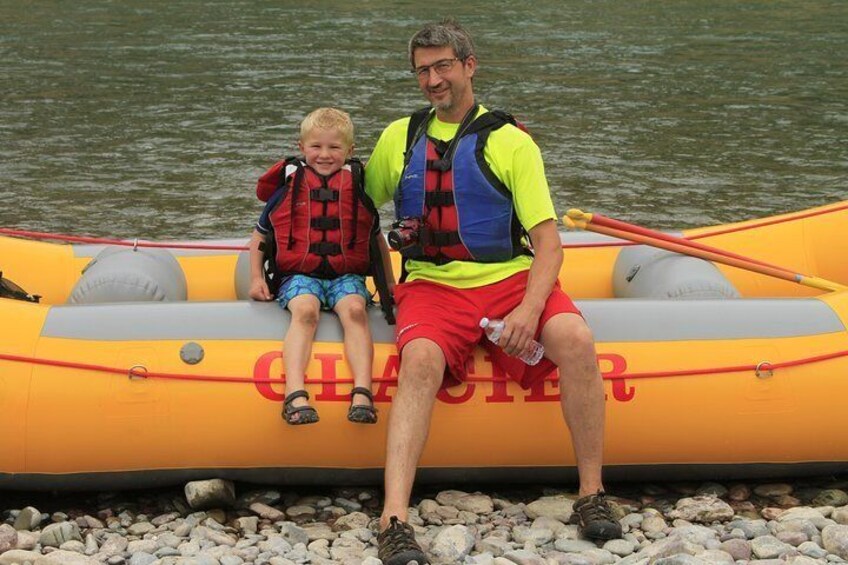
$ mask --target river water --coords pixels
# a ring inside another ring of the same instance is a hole
[[[100,0],[19,2],[0,0],[0,226],[101,236],[191,239],[247,235],[260,209],[253,192],[256,177],[278,157],[295,151],[298,123],[309,110],[325,104],[349,110],[357,126],[357,155],[366,159],[383,126],[424,103],[406,63],[405,43],[421,23],[451,14],[476,35],[480,66],[474,89],[483,104],[509,110],[528,125],[543,153],[558,212],[577,207],[658,228],[677,228],[739,220],[794,210],[848,198],[848,3],[844,0],[655,1],[626,2],[607,0],[512,2],[334,2],[151,0],[143,3]]]

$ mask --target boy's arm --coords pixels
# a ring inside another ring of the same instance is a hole
[[[250,298],[259,301],[269,301],[273,299],[264,277],[263,268],[263,263],[264,253],[258,247],[264,242],[265,236],[255,229],[253,232],[249,245],[249,251],[251,282],[249,292]]]

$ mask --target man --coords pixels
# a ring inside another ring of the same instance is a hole
[[[505,328],[497,347],[483,339],[494,361],[525,388],[559,368],[563,412],[572,437],[580,481],[579,497],[574,506],[584,537],[609,540],[622,534],[604,497],[601,476],[604,424],[604,395],[592,335],[576,307],[560,288],[557,279],[562,261],[562,249],[540,151],[531,138],[504,113],[490,112],[476,104],[472,86],[477,64],[471,36],[454,21],[447,20],[425,26],[410,39],[409,58],[420,88],[434,109],[391,123],[382,134],[366,167],[366,190],[378,206],[394,198],[399,224],[389,238],[405,257],[406,282],[394,288],[398,308],[397,343],[401,356],[398,388],[389,417],[385,477],[385,501],[381,524],[379,556],[385,565],[405,565],[410,561],[427,562],[406,519],[416,468],[427,439],[433,405],[440,386],[463,380],[466,361],[483,335],[478,323],[482,317],[504,318]],[[545,346],[545,357],[539,365],[527,366],[517,359],[535,337]],[[433,303],[451,314],[449,319],[433,315]],[[525,234],[532,243],[532,255],[525,245]]]

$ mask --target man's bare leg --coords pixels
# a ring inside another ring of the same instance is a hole
[[[602,476],[605,406],[603,382],[599,371],[592,333],[582,318],[575,314],[558,314],[546,322],[541,334],[541,341],[545,348],[545,355],[558,366],[560,375],[561,409],[570,431],[580,480],[579,496],[593,494],[603,489]]]
[[[388,526],[390,517],[395,516],[405,522],[408,517],[408,507],[418,462],[427,440],[435,397],[442,382],[445,366],[445,358],[439,346],[429,339],[421,338],[409,342],[404,348],[398,380],[398,388],[389,413],[385,471],[385,497],[383,513],[380,522],[381,530]]]

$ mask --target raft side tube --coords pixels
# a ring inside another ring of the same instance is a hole
[[[593,332],[597,342],[637,342],[796,337],[846,331],[842,320],[826,302],[812,299],[777,299],[699,300],[676,301],[637,299],[588,300],[576,302]],[[136,341],[182,339],[209,339],[280,340],[285,336],[291,317],[275,303],[262,303],[251,301],[228,302],[136,303],[51,307],[41,333],[42,337],[111,341]],[[323,312],[314,341],[341,344],[343,335],[337,316],[330,312]],[[378,307],[371,307],[368,312],[374,343],[395,343],[395,328],[387,325]]]

